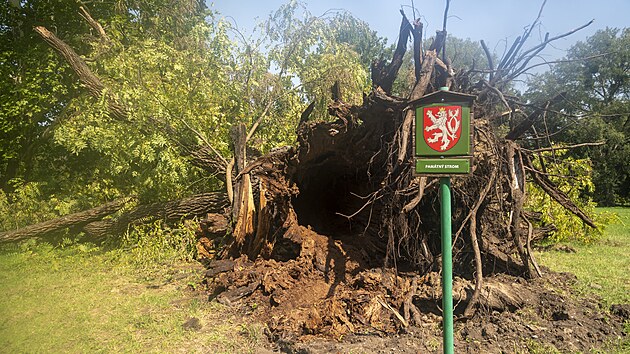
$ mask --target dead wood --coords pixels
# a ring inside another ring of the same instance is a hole
[[[416,83],[408,100],[412,101],[420,98],[425,94],[431,79],[433,68],[437,55],[435,50],[430,50],[425,53],[425,55],[420,66],[419,80]],[[398,164],[402,163],[405,159],[407,155],[408,149],[407,147],[411,147],[409,143],[409,136],[411,133],[411,128],[415,115],[415,111],[410,108],[405,111],[405,118],[400,132],[401,136],[400,142],[401,146],[398,152]]]
[[[81,6],[79,8],[81,17],[83,17],[86,21],[98,34],[102,41],[107,43],[111,41],[110,40],[107,34],[103,28],[100,24],[100,23],[95,20],[94,19],[86,9],[85,7]]]
[[[83,211],[67,215],[54,219],[42,222],[11,231],[0,232],[0,242],[8,242],[17,241],[32,237],[42,237],[70,227],[79,227],[100,219],[116,212],[125,206],[130,200],[130,198],[126,198],[117,200]]]
[[[315,107],[316,102],[315,100],[310,103],[301,115],[300,120],[297,127],[308,120],[311,114]],[[333,96],[336,96],[336,93],[333,93]],[[339,99],[334,99],[335,101]]]
[[[165,222],[171,222],[178,221],[188,218],[205,216],[209,213],[223,214],[228,206],[226,193],[216,192],[214,193],[205,193],[173,201],[161,202],[139,205],[129,210],[114,218],[100,220],[102,217],[87,224],[83,228],[87,235],[95,239],[101,239],[108,236],[115,236],[126,230],[130,225],[156,220],[162,220]]]
[[[372,64],[371,73],[372,82],[374,87],[380,87],[387,93],[391,93],[394,81],[403,62],[403,58],[407,47],[407,43],[411,30],[409,22],[401,9],[402,18],[399,33],[399,37],[396,48],[391,61],[387,66],[383,60],[376,61]]]
[[[531,276],[528,259],[523,245],[522,236],[522,230],[520,226],[521,215],[525,199],[526,191],[525,174],[524,170],[523,159],[519,149],[513,142],[508,141],[506,145],[506,154],[509,172],[508,179],[509,177],[510,196],[512,206],[509,215],[510,222],[508,228],[508,232],[514,240],[514,243],[520,256],[522,262],[527,272],[528,276]]]
[[[590,142],[570,145],[564,146],[559,146],[543,148],[539,148],[534,150],[528,150],[529,152],[536,153],[544,152],[549,151],[568,150],[587,146],[600,146],[605,144],[607,142],[603,141],[599,141],[601,142]]]
[[[505,139],[510,140],[515,140],[519,138],[524,134],[541,118],[543,114],[546,110],[546,108],[538,108],[530,114],[521,122],[512,129],[505,137]],[[540,105],[540,107],[548,107],[554,104],[559,102],[565,98],[566,94],[565,92],[561,92],[556,95],[545,103],[544,105]]]
[[[486,58],[488,62],[488,66],[490,71],[489,74],[489,82],[493,82],[495,66],[494,68],[494,62],[492,56],[492,55],[484,40],[481,40],[480,42],[486,56]]]
[[[527,167],[527,170],[535,183],[539,186],[550,196],[565,208],[581,219],[585,223],[593,228],[597,228],[597,226],[591,218],[587,215],[574,203],[570,199],[566,194],[556,187],[550,179],[544,174],[534,168],[530,160],[527,156],[524,161]]]
[[[104,94],[108,105],[109,112],[113,119],[124,121],[128,119],[126,109],[114,98],[108,93],[104,93],[105,86],[101,81],[89,68],[84,61],[72,48],[43,26],[35,26],[34,31],[55,50],[64,57],[66,61],[72,68],[79,78],[81,82],[88,90],[92,96],[100,98]]]

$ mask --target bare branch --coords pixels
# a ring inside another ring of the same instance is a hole
[[[489,78],[490,82],[492,82],[494,75],[494,65],[493,61],[492,56],[484,40],[480,40],[481,44],[486,56],[488,63],[490,71],[490,75]]]
[[[432,74],[434,64],[437,58],[436,51],[430,50],[425,53],[425,57],[423,61],[420,78],[416,83],[411,93],[409,100],[411,101],[419,98],[423,96],[429,84]],[[407,147],[412,124],[415,116],[415,111],[412,109],[407,109],[405,113],[405,118],[401,127],[401,133],[402,135],[400,148],[398,154],[398,162],[399,164],[406,159]]]
[[[401,10],[402,17],[399,32],[399,39],[391,62],[386,66],[383,61],[378,61],[372,64],[372,81],[374,86],[380,86],[386,93],[391,93],[393,83],[400,68],[403,62],[403,58],[406,51],[407,43],[411,30],[411,26],[403,11]]]
[[[107,42],[105,43],[110,42],[110,38],[109,38],[101,25],[95,20],[92,17],[86,9],[82,6],[79,7],[81,17],[83,17],[88,23],[99,35],[102,41]]]
[[[543,42],[536,46],[520,54],[514,61],[511,65],[513,67],[520,63],[521,63],[518,69],[511,70],[511,74],[503,81],[507,82],[511,80],[524,73],[525,71],[524,69],[532,58],[533,58],[545,48],[548,44],[552,42],[570,35],[592,24],[595,20],[592,20],[587,23],[577,28],[554,37],[549,38],[549,34],[547,33]],[[515,52],[515,56],[516,56],[518,52]]]
[[[413,28],[411,32],[413,36],[414,42],[414,65],[416,80],[420,80],[421,71],[423,54],[422,42],[423,26],[422,22],[420,22],[418,18],[414,22]]]
[[[589,60],[592,59],[606,56],[612,53],[601,53],[603,54],[599,54],[580,58],[564,60],[545,61],[541,63],[534,64],[521,70],[521,73],[524,73],[534,68],[545,65],[549,65],[563,63],[570,63]]]
[[[567,150],[586,146],[600,146],[606,144],[605,140],[599,142],[591,142],[583,143],[572,145],[556,147],[542,148],[531,150],[523,148],[523,150],[534,153],[549,151]]]
[[[505,139],[510,140],[515,140],[519,138],[538,120],[541,115],[545,110],[542,108],[538,108],[533,112],[524,120],[512,129],[505,137]],[[545,104],[552,105],[560,101],[565,98],[566,92],[561,92],[549,100]]]
[[[483,79],[483,83],[487,88],[498,96],[506,108],[511,112],[512,110],[505,97],[503,93],[499,89],[494,86],[493,86],[488,82],[484,80]],[[511,113],[508,114],[511,116]]]
[[[546,4],[546,0],[544,0],[539,10],[538,14],[536,18],[532,23],[526,30],[522,37],[519,36],[520,40],[515,41],[516,47],[512,54],[511,58],[506,56],[505,60],[506,64],[505,66],[507,67],[513,64],[513,62],[519,62],[516,59],[519,54],[520,50],[526,42],[534,28],[540,19],[543,9]]]
[[[450,0],[446,0],[446,4],[444,12],[442,32],[444,36],[444,42],[442,48],[442,60],[446,62],[446,45],[445,45],[447,33],[447,25],[448,13],[450,5]]]
[[[518,46],[520,42],[522,37],[518,36],[513,43],[509,50],[501,60],[497,68],[499,71],[504,68],[511,57]]]
[[[582,219],[585,223],[593,228],[597,228],[597,226],[592,219],[583,212],[579,207],[574,204],[566,194],[557,188],[549,178],[539,171],[534,168],[528,156],[524,153],[524,163],[530,175],[536,184],[542,188],[545,192],[570,212]]]
[[[551,38],[546,38],[543,42],[536,46],[526,51],[521,54],[518,61],[517,62],[521,60],[525,57],[530,53],[534,51],[538,51],[541,47],[545,47],[548,44],[559,39],[566,37],[587,27],[591,25],[594,21],[595,20],[592,20],[587,23],[569,31]]]

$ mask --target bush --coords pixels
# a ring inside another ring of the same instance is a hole
[[[14,192],[9,195],[0,190],[0,231],[11,230],[51,219],[70,213],[75,210],[76,200],[60,198],[54,195],[44,197],[42,190],[45,184],[41,183],[25,183],[16,186]]]
[[[191,222],[187,222],[179,223],[171,227],[159,220],[152,223],[133,226],[125,233],[122,242],[123,257],[133,264],[142,268],[150,268],[179,261],[191,261],[195,259],[197,251],[196,248],[196,237],[194,228]]]
[[[595,214],[596,203],[588,196],[593,194],[594,188],[591,163],[589,159],[577,159],[565,156],[563,151],[555,151],[553,157],[551,152],[542,153],[547,162],[553,158],[555,162],[546,164],[549,179],[580,208],[595,221],[599,228],[594,229],[587,225],[578,217],[571,213],[545,193],[542,189],[533,183],[528,183],[528,190],[525,208],[531,211],[542,212],[542,217],[537,226],[555,224],[557,228],[545,241],[555,243],[565,241],[574,241],[589,243],[599,240],[603,234],[603,228],[614,219],[614,214],[606,212]],[[538,170],[542,169],[538,160],[534,162]]]

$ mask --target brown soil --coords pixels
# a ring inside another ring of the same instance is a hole
[[[299,258],[285,261],[259,259],[252,263],[245,257],[234,260],[220,260],[209,263],[207,279],[211,299],[232,306],[252,320],[266,323],[269,337],[280,351],[294,353],[368,352],[373,353],[420,353],[441,351],[441,308],[440,274],[432,271],[424,276],[369,267],[368,256],[345,243],[323,236],[301,226],[295,226],[295,235],[307,235],[312,242],[303,243]],[[474,283],[456,276],[454,283],[455,321],[455,347],[457,353],[474,353],[527,352],[536,348],[545,351],[555,348],[562,352],[573,352],[599,348],[623,337],[623,310],[611,313],[601,308],[597,298],[577,298],[570,289],[576,279],[572,274],[545,271],[544,277],[530,280],[503,274],[485,278],[479,307],[472,318],[463,318],[463,311],[472,295]]]

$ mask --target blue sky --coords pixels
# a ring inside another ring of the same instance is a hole
[[[454,36],[476,40],[484,39],[490,48],[500,56],[506,46],[506,41],[510,45],[517,36],[523,33],[523,29],[534,20],[539,10],[542,0],[451,0],[447,30]],[[565,50],[578,40],[583,40],[599,29],[610,27],[624,28],[630,26],[630,0],[548,0],[541,18],[541,25],[530,40],[533,45],[548,31],[552,36],[569,31],[594,19],[594,23],[584,30],[558,41],[544,53],[548,60],[564,56]],[[330,9],[344,9],[368,23],[381,36],[388,38],[388,44],[396,41],[400,19],[399,9],[403,7],[408,17],[412,18],[411,1],[357,0],[306,0],[307,8],[313,15],[319,15]],[[289,0],[207,0],[208,5],[237,23],[240,29],[246,33],[251,31],[256,23],[262,21],[272,12]],[[425,33],[432,34],[441,27],[445,0],[414,0],[415,9],[421,13],[425,27]]]

